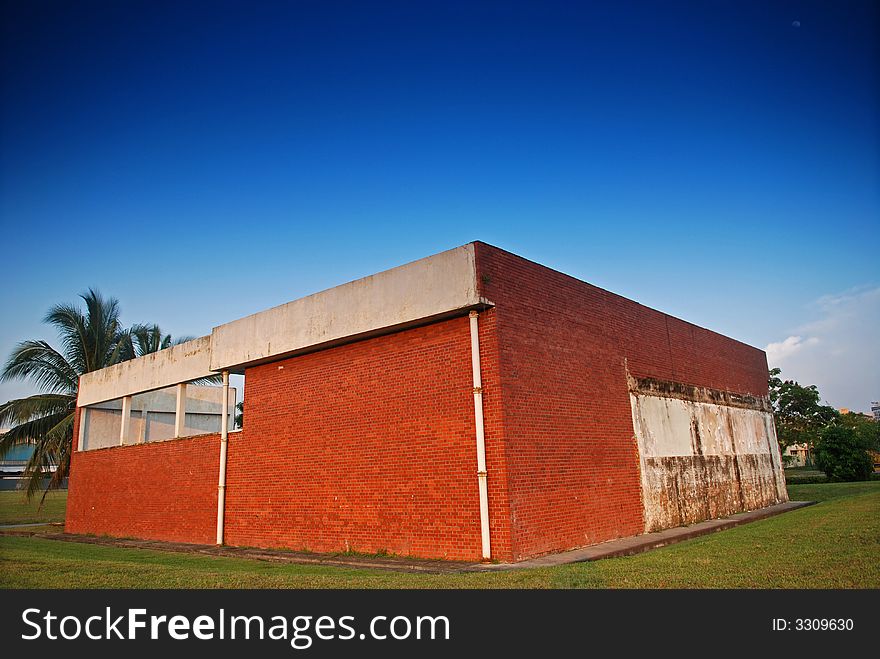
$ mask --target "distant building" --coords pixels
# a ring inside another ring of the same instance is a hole
[[[880,402],[874,400],[871,404],[871,410],[874,420],[880,422]]]
[[[25,469],[35,450],[35,445],[31,443],[22,443],[12,447],[0,461],[0,491],[25,489],[29,479],[24,477]],[[1,428],[0,437],[8,432],[9,428]],[[57,467],[53,465],[49,467],[49,472],[54,472]],[[62,488],[66,488],[67,479],[63,480]]]
[[[807,444],[795,444],[785,448],[783,455],[784,467],[802,467],[806,465],[809,454],[809,450]]]
[[[17,477],[21,476],[27,463],[32,455],[34,450],[34,445],[23,444],[12,447],[0,461],[0,478]],[[0,438],[7,432],[10,428],[0,428]]]
[[[875,411],[872,413],[860,412],[856,412],[847,408],[839,408],[838,412],[842,415],[853,414],[864,416],[870,418],[874,420],[878,420],[877,412]],[[878,403],[872,403],[872,405],[876,405]]]
[[[0,490],[12,490],[19,489],[23,482],[22,475],[28,462],[33,454],[34,450],[34,446],[29,444],[20,444],[22,445],[13,446],[0,461]],[[0,431],[0,438],[10,429],[3,427]]]

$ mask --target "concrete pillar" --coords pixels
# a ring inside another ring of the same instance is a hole
[[[88,408],[83,406],[80,410],[78,433],[77,450],[81,451],[85,450],[85,427],[87,422]]]
[[[177,384],[177,395],[175,419],[175,437],[181,437],[184,435],[185,427],[186,401],[186,383]]]
[[[132,396],[126,396],[122,398],[122,417],[120,431],[120,437],[119,444],[123,445],[128,437],[130,432],[131,407],[132,401]]]

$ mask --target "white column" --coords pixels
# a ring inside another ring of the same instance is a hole
[[[186,383],[177,384],[177,394],[175,418],[175,436],[176,438],[184,436],[185,426],[186,404]]]
[[[78,434],[77,450],[81,451],[85,450],[85,426],[87,422],[88,411],[88,407],[81,407],[80,412]]]
[[[122,399],[122,418],[121,423],[119,444],[124,445],[129,436],[130,430],[131,409],[132,397],[130,396],[124,396]]]

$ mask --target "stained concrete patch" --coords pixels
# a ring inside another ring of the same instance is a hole
[[[639,450],[646,532],[655,532],[784,503],[788,498],[769,399],[650,379],[639,379],[628,375],[633,426]]]

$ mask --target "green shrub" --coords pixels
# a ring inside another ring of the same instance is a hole
[[[825,474],[804,476],[797,474],[792,474],[785,472],[786,484],[823,484],[828,482],[828,478]]]
[[[814,457],[817,468],[824,472],[827,476],[829,481],[858,481],[870,479],[873,468],[873,464],[864,441],[854,429],[839,425],[830,425],[822,430],[814,448]]]

